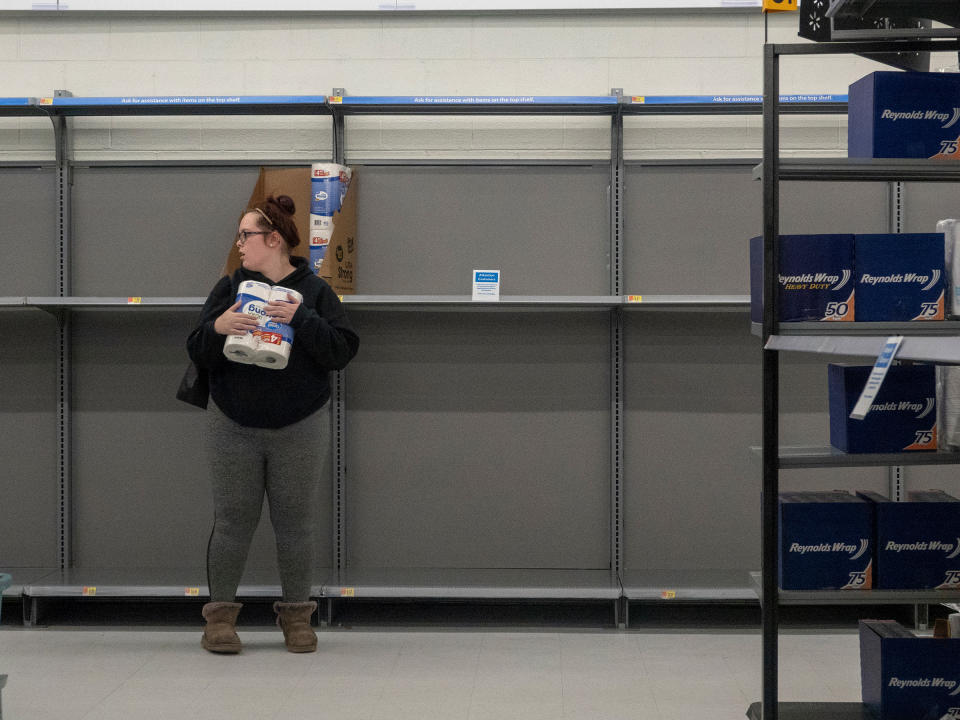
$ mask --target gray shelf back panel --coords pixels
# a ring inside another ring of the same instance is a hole
[[[57,323],[53,317],[40,311],[7,311],[0,314],[0,330],[5,338],[16,338],[6,344],[1,356],[0,391],[0,455],[4,464],[0,510],[0,572],[14,573],[16,568],[59,568],[58,523],[59,494],[57,454],[58,448],[57,415]]]
[[[347,568],[536,568],[599,569],[610,568],[610,391],[608,312],[460,314],[433,312],[411,313],[350,311],[362,340],[361,351],[347,371],[347,478],[345,490]]]
[[[76,568],[176,568],[188,565],[203,567],[213,516],[212,499],[203,448],[204,412],[177,400],[174,394],[187,363],[185,339],[194,322],[193,315],[181,313],[75,313],[74,318],[73,349],[74,559]],[[331,533],[329,526],[332,490],[329,475],[322,479],[317,558],[318,567],[331,565]],[[273,534],[265,508],[248,560],[249,568],[276,568]]]
[[[359,166],[358,225],[358,294],[470,294],[472,269],[501,269],[501,295],[604,295],[609,293],[609,166],[366,166]]]
[[[77,168],[74,173],[73,200],[73,224],[74,230],[72,295],[82,296],[116,296],[205,297],[220,276],[241,214],[257,181],[259,166],[191,167],[107,167]]]
[[[624,516],[623,563],[626,570],[660,570],[750,569],[755,556],[759,528],[755,514],[760,489],[748,447],[759,435],[760,384],[756,372],[759,341],[750,335],[746,315],[726,313],[689,314],[679,323],[675,315],[666,312],[625,315],[625,363],[623,512]]]
[[[709,165],[628,165],[626,179],[624,265],[624,292],[630,294],[749,294],[749,238],[762,232],[762,185],[752,179],[751,164]],[[792,199],[781,214],[781,233],[883,232],[887,231],[888,205],[886,185],[842,182],[826,183],[802,183],[783,183],[781,192]],[[823,197],[831,199],[823,205]]]
[[[0,235],[0,285],[4,296],[36,294],[57,295],[57,236],[56,173],[50,168],[16,167],[0,167],[0,203],[2,223]]]
[[[904,209],[902,223],[904,232],[935,232],[937,220],[949,218],[960,218],[960,183],[904,183],[902,192]]]
[[[652,312],[625,315],[624,477],[623,481],[624,567],[627,571],[732,569],[747,572],[759,564],[759,456],[750,450],[762,437],[761,419],[760,340],[751,334],[749,320],[744,314],[722,313],[689,314],[680,324],[673,314]],[[781,358],[781,435],[795,444],[827,445],[829,441],[829,425],[826,364],[819,358]],[[831,468],[784,473],[784,488],[825,489],[854,486],[860,489],[886,491],[886,469]]]

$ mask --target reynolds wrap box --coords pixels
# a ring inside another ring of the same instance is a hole
[[[932,451],[937,449],[936,422],[935,365],[891,365],[881,386],[864,419],[858,420],[849,417],[867,382],[873,366],[828,364],[830,423],[830,441],[832,446],[847,453],[897,453],[905,451]]]
[[[873,535],[873,508],[869,502],[843,491],[823,492],[782,492],[779,497],[779,545],[780,549],[779,578],[780,587],[785,590],[871,589],[873,585],[871,539]]]
[[[960,158],[960,74],[882,71],[869,74],[848,87],[848,153],[850,157],[869,158]]]
[[[854,321],[854,236],[841,234],[821,234],[817,235],[780,235],[778,261],[779,321]],[[763,302],[763,237],[755,237],[750,240],[751,317],[752,322],[762,322]]]
[[[941,233],[911,233],[907,234],[872,234],[855,236],[856,321],[898,322],[944,320],[945,283],[944,278],[944,239]]]
[[[876,492],[858,492],[857,495],[873,503],[875,520],[875,587],[879,589],[960,589],[960,500],[940,490],[910,491],[905,502],[894,502]]]
[[[859,626],[862,702],[877,720],[956,720],[960,715],[960,639],[950,638],[916,637],[908,630],[892,620],[861,620]]]

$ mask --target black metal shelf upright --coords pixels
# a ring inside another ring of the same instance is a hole
[[[779,352],[776,341],[779,336],[777,285],[780,204],[779,183],[782,179],[801,180],[881,180],[902,179],[957,181],[960,177],[956,167],[922,161],[810,161],[800,164],[788,162],[781,166],[779,139],[780,96],[779,77],[781,56],[860,54],[864,55],[897,52],[959,51],[960,39],[955,37],[947,39],[866,41],[790,44],[765,44],[764,49],[763,143],[762,177],[763,195],[764,306],[762,328],[762,433],[762,569],[761,573],[762,677],[761,702],[751,705],[747,714],[753,720],[825,718],[848,720],[871,717],[862,703],[778,703],[778,654],[779,608],[790,600],[781,597],[778,579],[778,515],[779,471],[790,464],[781,460],[779,442]],[[849,329],[835,326],[823,333],[840,336],[849,335]],[[863,603],[884,602],[879,596],[873,599],[864,590]]]

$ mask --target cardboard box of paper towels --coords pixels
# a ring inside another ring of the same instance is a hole
[[[354,170],[339,211],[332,214],[333,230],[326,253],[317,274],[326,281],[338,295],[355,294],[357,281],[357,263],[356,212],[358,173]],[[293,198],[296,208],[294,219],[301,238],[301,244],[293,250],[293,254],[310,259],[311,173],[311,166],[292,168],[261,168],[258,179],[249,198],[247,208],[271,195],[285,194]],[[238,249],[233,245],[229,254],[223,272],[229,275],[241,265]]]

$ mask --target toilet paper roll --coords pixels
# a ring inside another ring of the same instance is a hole
[[[284,369],[288,362],[294,337],[294,331],[289,325],[275,320],[267,320],[260,332],[258,348],[253,363],[259,366],[274,369]],[[269,300],[274,301],[290,302],[291,297],[297,302],[302,302],[302,296],[297,291],[275,285],[271,290]]]
[[[310,214],[310,237],[322,237],[329,239],[332,235],[334,227],[332,216],[321,215],[317,214]]]
[[[960,241],[960,222],[956,219],[944,219],[937,222],[936,232],[944,234],[945,280],[946,293],[945,304],[945,309],[947,317],[960,317],[960,250],[957,245]]]
[[[310,214],[309,259],[310,265],[315,273],[319,272],[333,233],[334,225],[332,217],[327,216]]]
[[[352,171],[349,167],[335,163],[312,163],[311,168],[311,196],[310,217],[309,260],[314,272],[319,272],[334,230],[333,215],[340,210],[352,177]]]
[[[237,311],[245,313],[257,319],[258,325],[262,326],[266,322],[267,318],[265,306],[270,296],[271,288],[268,284],[255,281],[245,281],[240,283],[236,299],[241,303]],[[255,362],[259,348],[260,327],[255,331],[249,331],[243,335],[231,335],[225,340],[223,352],[226,357],[232,361],[247,364]]]
[[[960,366],[937,366],[937,426],[938,430],[937,439],[938,450],[942,452],[960,452]]]
[[[350,168],[336,163],[312,163],[311,168],[311,197],[310,214],[331,216],[340,210],[345,195],[352,175]]]

